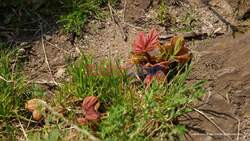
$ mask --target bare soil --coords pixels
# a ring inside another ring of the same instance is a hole
[[[79,53],[79,51],[76,47],[72,46],[68,39],[67,35],[63,34],[63,32],[58,32],[52,35],[45,35],[38,40],[27,45],[23,45],[22,48],[26,48],[30,46],[32,47],[31,50],[29,48],[25,50],[29,52],[28,61],[24,68],[25,73],[29,80],[42,86],[46,86],[44,88],[49,90],[53,88],[58,82],[64,78],[65,78],[65,71],[67,66],[78,57]]]
[[[231,36],[226,36],[222,38],[218,38],[204,43],[197,44],[197,48],[195,50],[196,57],[194,62],[192,74],[190,77],[191,80],[199,80],[206,79],[208,80],[207,87],[207,93],[203,99],[203,101],[198,108],[214,121],[232,140],[240,139],[238,140],[250,140],[249,132],[250,134],[249,125],[249,100],[248,100],[250,92],[250,62],[248,58],[250,54],[250,32],[245,34],[237,34],[235,39]],[[190,134],[193,138],[189,140],[202,140],[206,141],[219,140],[229,140],[229,138],[223,135],[222,131],[218,130],[215,126],[202,115],[198,114],[191,114],[192,119],[190,129],[194,130]]]

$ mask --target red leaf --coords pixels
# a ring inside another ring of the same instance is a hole
[[[82,104],[83,109],[86,113],[87,112],[90,110],[94,109],[96,104],[100,102],[98,101],[97,97],[93,96],[89,96],[85,98]]]
[[[100,117],[100,112],[98,112],[98,109],[100,104],[97,98],[98,97],[93,96],[89,96],[85,98],[82,104],[83,114],[84,112],[85,118],[81,118],[77,121],[79,121],[79,123],[84,124],[88,123],[88,121],[95,121],[99,119]]]
[[[154,76],[158,83],[164,83],[165,79],[166,81],[166,76],[163,71],[159,71],[154,75],[156,76]]]
[[[155,80],[159,83],[163,83],[165,81],[166,77],[166,76],[163,71],[159,70],[154,74],[148,74],[144,80],[144,84],[148,87],[150,86],[153,81],[154,80]]]
[[[88,120],[85,118],[78,118],[77,121],[79,123],[82,125],[84,125],[88,123]]]
[[[155,29],[151,30],[148,34],[146,42],[147,41],[146,43],[147,49],[151,49],[150,50],[154,49],[155,46],[159,44],[159,39],[158,41],[159,35],[159,33],[158,33]]]
[[[146,40],[145,33],[143,32],[139,32],[133,45],[133,52],[136,53],[140,53],[144,51],[145,49]]]
[[[152,74],[148,74],[144,80],[144,83],[147,87],[150,86],[153,81],[153,77],[154,78]]]
[[[154,30],[151,30],[146,36],[144,32],[139,32],[133,45],[133,52],[137,54],[144,53],[150,51],[152,51],[156,46],[157,45],[159,44],[159,40],[158,39],[159,35],[157,31],[153,29]]]

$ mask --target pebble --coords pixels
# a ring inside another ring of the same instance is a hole
[[[55,76],[54,74],[55,78],[62,78],[65,72],[65,68],[59,68],[55,74]]]
[[[50,41],[52,38],[52,36],[50,35],[45,35],[45,39],[48,41]]]

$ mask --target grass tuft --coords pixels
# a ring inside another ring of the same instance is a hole
[[[82,56],[78,61],[69,68],[68,72],[72,79],[58,90],[56,98],[62,99],[57,101],[57,104],[61,104],[65,107],[72,105],[77,105],[72,103],[77,101],[81,102],[84,97],[92,95],[97,96],[100,100],[101,104],[100,111],[105,114],[93,132],[102,140],[147,140],[158,139],[179,140],[184,140],[185,126],[178,123],[178,118],[191,111],[189,107],[192,103],[203,95],[204,91],[202,86],[204,82],[198,82],[192,85],[186,85],[186,79],[191,70],[189,67],[185,66],[169,83],[159,84],[155,81],[150,88],[145,89],[142,83],[138,85],[130,82],[131,78],[127,78],[125,71],[121,73],[116,73],[116,75],[105,76],[96,72],[102,72],[101,67],[97,67],[89,74],[90,64],[95,64],[94,66],[101,65],[104,69],[112,63],[109,61],[98,63],[94,62],[90,57]],[[70,117],[73,119],[77,117],[77,113],[73,115],[76,117]],[[105,72],[111,72],[107,68]],[[72,101],[71,99],[76,99]]]
[[[23,111],[25,101],[35,96],[42,96],[40,89],[35,86],[28,87],[25,83],[25,79],[18,73],[14,73],[11,69],[12,64],[11,62],[13,54],[4,52],[1,56],[0,60],[1,64],[0,73],[7,80],[15,81],[10,83],[5,81],[0,80],[1,91],[0,124],[2,136],[9,134],[13,136],[9,138],[15,141],[17,136],[22,136],[22,132],[17,127],[18,123],[16,119],[20,119],[27,135],[30,141],[42,141],[49,140],[53,141],[64,140],[87,140],[87,135],[80,132],[81,128],[85,130],[101,140],[127,140],[131,141],[138,140],[161,140],[165,139],[170,140],[184,140],[185,126],[178,122],[178,118],[191,111],[190,105],[204,94],[204,89],[202,86],[204,82],[200,81],[191,85],[186,85],[186,80],[191,70],[189,67],[185,66],[167,83],[159,83],[154,80],[151,86],[146,88],[142,82],[132,82],[133,78],[127,77],[125,71],[121,69],[119,62],[115,63],[109,60],[105,60],[97,63],[92,57],[82,55],[79,59],[68,68],[68,74],[71,80],[66,80],[56,91],[49,105],[52,105],[53,110],[44,113],[44,120],[40,122],[30,121],[31,115]],[[99,111],[103,114],[99,122],[82,126],[77,131],[73,126],[77,125],[76,119],[83,116],[80,108],[82,100],[87,96],[97,96],[101,104]],[[56,114],[58,106],[62,108],[64,112]],[[30,90],[31,94],[27,94]]]
[[[28,112],[23,112],[24,105],[25,101],[31,97],[33,93],[30,93],[28,85],[26,83],[25,79],[20,72],[20,68],[18,60],[16,60],[16,51],[10,51],[9,49],[3,48],[0,47],[0,101],[0,132],[2,132],[2,134],[0,134],[0,138],[4,138],[5,135],[11,135],[9,136],[5,136],[10,139],[15,139],[15,133],[20,129],[16,128],[15,129],[16,123],[16,119],[20,117],[25,117],[27,113]]]

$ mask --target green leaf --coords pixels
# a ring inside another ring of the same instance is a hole
[[[41,141],[40,133],[38,132],[33,134],[32,134],[28,136],[29,141]]]
[[[175,44],[174,51],[173,55],[175,56],[175,54],[176,56],[182,47],[183,47],[184,43],[184,38],[181,34],[181,36],[179,36]]]
[[[58,141],[59,140],[59,136],[60,134],[58,130],[59,129],[53,129],[50,133],[48,137],[48,141]]]

